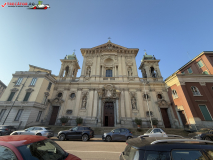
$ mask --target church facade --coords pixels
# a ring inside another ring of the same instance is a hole
[[[59,118],[67,115],[70,119],[66,125],[76,126],[75,118],[79,117],[83,118],[83,125],[94,127],[110,126],[113,127],[135,127],[134,120],[136,117],[142,119],[142,127],[150,127],[150,116],[159,120],[158,127],[176,128],[180,127],[173,113],[164,81],[159,68],[159,60],[153,56],[145,54],[139,67],[143,76],[141,79],[138,75],[137,68],[135,59],[138,53],[139,49],[135,48],[128,48],[109,42],[92,48],[82,48],[81,52],[84,59],[83,62],[80,77],[76,77],[77,73],[80,68],[77,58],[75,54],[66,56],[64,59],[61,59],[61,68],[58,76],[52,75],[50,70],[48,70],[34,66],[30,66],[30,70],[21,75],[19,72],[14,75],[6,91],[0,100],[0,110],[4,109],[5,115],[0,114],[1,122],[5,117],[13,104],[12,110],[17,109],[14,112],[10,112],[8,117],[13,113],[16,118],[19,111],[18,107],[21,107],[23,111],[20,116],[20,122],[25,109],[32,109],[22,122],[21,126],[26,127],[30,122],[30,125],[61,125]],[[43,73],[43,81],[33,86],[27,86],[25,92],[16,86],[12,85],[12,81],[17,80],[21,77],[28,76],[29,82],[36,77],[38,82],[42,77]],[[19,106],[17,102],[13,102],[16,98],[10,98],[12,90],[18,93],[14,94],[18,97],[23,94],[21,101]],[[9,117],[5,124],[11,124],[15,121]],[[31,92],[26,102],[26,93],[31,90]],[[36,101],[37,105],[27,105],[31,104]],[[37,88],[41,88],[37,92],[33,91]],[[34,119],[29,114],[34,114]],[[23,92],[19,96],[18,92]],[[40,112],[39,121],[37,120]],[[19,73],[19,77],[15,75]],[[49,86],[51,82],[51,89]],[[49,87],[49,90],[45,89]]]

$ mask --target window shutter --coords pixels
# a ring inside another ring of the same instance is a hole
[[[11,92],[11,93],[7,101],[11,101],[12,100],[15,93],[16,92]]]
[[[27,92],[23,101],[28,101],[29,97],[31,93],[32,92]]]
[[[205,120],[208,121],[212,121],[211,115],[210,114],[206,106],[204,105],[199,105],[201,111]]]

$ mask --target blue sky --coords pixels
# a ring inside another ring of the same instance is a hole
[[[1,49],[0,54],[0,80],[8,85],[15,71],[27,71],[29,68],[29,64],[44,68],[51,70],[53,74],[58,75],[61,64],[60,59],[64,59],[65,55],[72,54],[75,48],[80,67],[82,68],[83,58],[80,52],[80,48],[91,48],[106,43],[110,36],[113,43],[129,48],[139,48],[139,52],[136,58],[136,63],[138,68],[146,48],[147,54],[155,55],[156,58],[161,60],[159,65],[162,75],[165,79],[190,60],[199,54],[203,51],[213,51],[213,0],[117,0],[62,0],[58,1],[54,0],[44,0],[43,4],[49,4],[51,8],[46,10],[30,10],[25,8],[4,6],[5,8],[0,7],[0,14],[1,18],[0,27],[0,45]],[[38,1],[29,1],[27,0],[23,2],[34,2],[37,4]],[[141,77],[141,73],[138,69],[138,76]],[[21,2],[16,0],[6,2]],[[81,70],[79,70],[77,76],[80,76]],[[5,2],[1,0],[1,6]]]

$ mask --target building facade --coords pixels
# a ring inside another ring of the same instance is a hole
[[[142,119],[142,127],[150,127],[149,116],[149,112],[152,117],[159,120],[158,127],[169,127],[178,128],[177,121],[171,107],[165,84],[161,75],[159,67],[159,60],[153,56],[145,54],[142,60],[139,68],[142,72],[143,78],[139,78],[135,59],[138,53],[139,49],[135,48],[128,48],[109,42],[92,48],[82,48],[81,52],[84,59],[83,62],[80,77],[76,77],[77,73],[80,68],[77,58],[75,54],[66,56],[64,59],[61,59],[61,68],[58,76],[52,75],[51,71],[30,65],[30,70],[26,72],[16,72],[13,77],[6,92],[0,100],[0,109],[8,109],[13,105],[11,112],[7,118],[6,123],[13,123],[15,118],[19,113],[20,107],[22,111],[19,122],[28,120],[19,126],[25,126],[29,124],[34,124],[41,123],[45,125],[61,125],[59,118],[67,115],[70,119],[66,125],[76,126],[75,118],[79,117],[83,117],[83,125],[95,127],[95,126],[130,127],[134,126],[134,120],[136,117]],[[13,104],[14,99],[8,98],[13,90],[17,90],[15,93],[20,91],[19,86],[15,86],[11,83],[23,77],[28,77],[27,83],[32,83],[33,77],[38,78],[36,83],[33,88],[28,84],[23,88],[17,101]],[[25,97],[29,90],[32,91],[26,102]],[[52,84],[51,89],[47,91],[50,81]],[[45,101],[45,95],[48,95]],[[31,113],[35,116],[30,116]],[[37,121],[40,114],[40,119]],[[28,112],[24,110],[29,110]]]
[[[0,79],[0,99],[1,97],[2,96],[4,92],[7,87]]]
[[[213,125],[212,121],[213,111],[213,51],[204,51],[173,74],[165,80],[166,85],[167,83],[169,97],[171,102],[172,102],[172,106],[176,119],[178,119],[178,122],[181,127],[186,127],[190,126],[199,128],[200,127],[212,127]]]

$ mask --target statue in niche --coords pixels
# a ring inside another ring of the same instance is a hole
[[[82,101],[82,109],[86,109],[86,107],[87,97],[85,95]]]
[[[132,105],[132,109],[137,109],[136,102],[136,101],[135,97],[132,97],[131,101]]]
[[[90,77],[91,72],[91,68],[89,67],[87,67],[86,76],[89,76]]]

